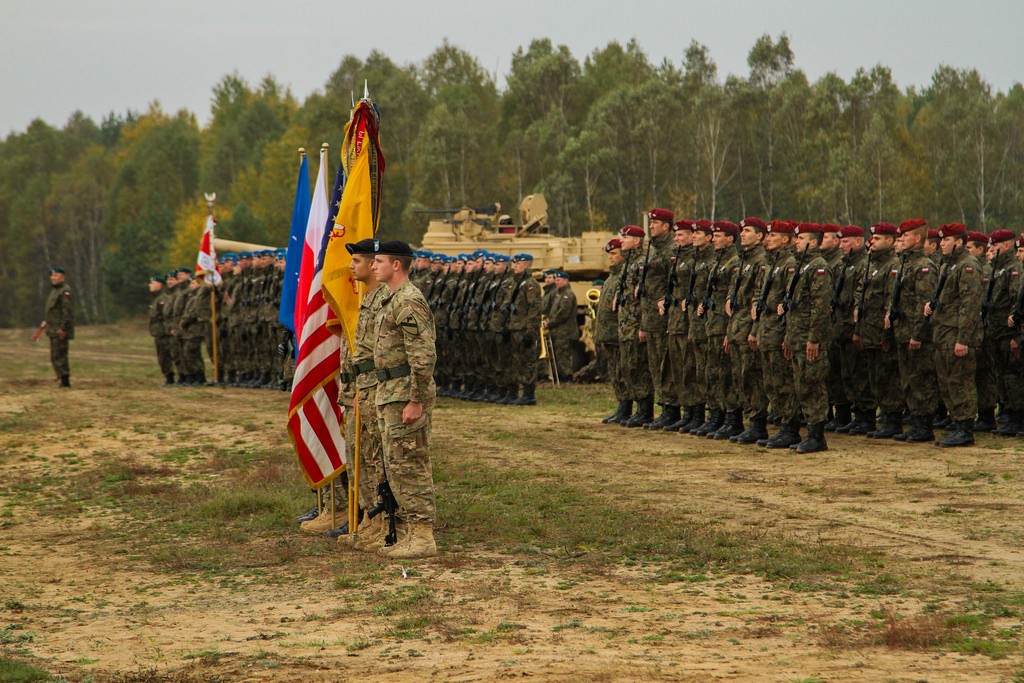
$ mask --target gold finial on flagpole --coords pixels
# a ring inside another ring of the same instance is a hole
[[[203,193],[207,203],[209,215],[212,216],[214,212],[214,205],[216,198],[216,193]]]
[[[301,157],[305,157],[306,155],[306,150],[303,146],[298,148],[298,153]]]

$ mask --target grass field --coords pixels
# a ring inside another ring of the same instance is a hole
[[[507,407],[438,400],[432,448],[439,512],[439,558],[395,563],[299,532],[293,518],[313,504],[283,430],[288,396],[283,392],[217,388],[164,388],[142,323],[82,328],[72,346],[72,390],[56,390],[44,341],[33,345],[30,330],[0,330],[0,681],[485,681],[507,678],[576,681],[1024,681],[1024,441],[982,435],[976,448],[953,451],[829,435],[829,452],[802,456],[599,424],[613,406],[605,386],[540,388],[537,408]]]

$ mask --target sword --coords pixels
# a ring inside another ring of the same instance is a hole
[[[43,321],[35,333],[32,338],[34,342],[37,342],[42,333],[46,326],[46,322]]]

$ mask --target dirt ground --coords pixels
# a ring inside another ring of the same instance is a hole
[[[133,532],[135,521],[110,505],[89,504],[71,514],[48,504],[107,460],[127,457],[167,478],[169,447],[194,452],[183,469],[202,473],[216,443],[287,450],[286,393],[222,388],[162,389],[141,326],[83,329],[72,347],[74,389],[59,392],[50,378],[46,348],[26,341],[31,331],[0,330],[0,647],[4,656],[25,661],[70,681],[484,681],[521,678],[561,681],[1024,681],[1024,664],[1018,645],[995,657],[942,647],[900,648],[862,637],[883,614],[919,615],[930,610],[958,610],[958,591],[1020,591],[1024,586],[1024,440],[982,436],[976,448],[948,450],[829,435],[829,452],[804,456],[599,424],[609,405],[593,387],[542,390],[537,408],[469,405],[443,398],[435,414],[433,452],[457,464],[462,457],[499,470],[525,467],[553,472],[557,480],[595,494],[612,505],[632,503],[656,526],[663,513],[719,528],[817,546],[846,545],[884,557],[894,577],[886,591],[858,592],[847,582],[805,584],[718,569],[671,573],[671,561],[587,564],[584,548],[541,554],[453,543],[451,529],[439,530],[440,558],[397,565],[382,560],[356,566],[339,543],[294,533],[290,543],[319,549],[296,563],[262,564],[227,576],[198,571],[170,571],[142,559],[147,544],[169,541]],[[403,628],[395,614],[373,608],[381,594],[431,597],[422,619]],[[1017,610],[994,617],[990,630],[1019,645],[1022,622]],[[346,582],[348,567],[357,567],[360,575]]]

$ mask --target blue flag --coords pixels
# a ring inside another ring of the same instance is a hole
[[[295,333],[295,308],[306,230],[310,211],[311,199],[308,159],[303,155],[299,170],[284,273],[281,299],[279,307],[279,321],[291,332]]]

